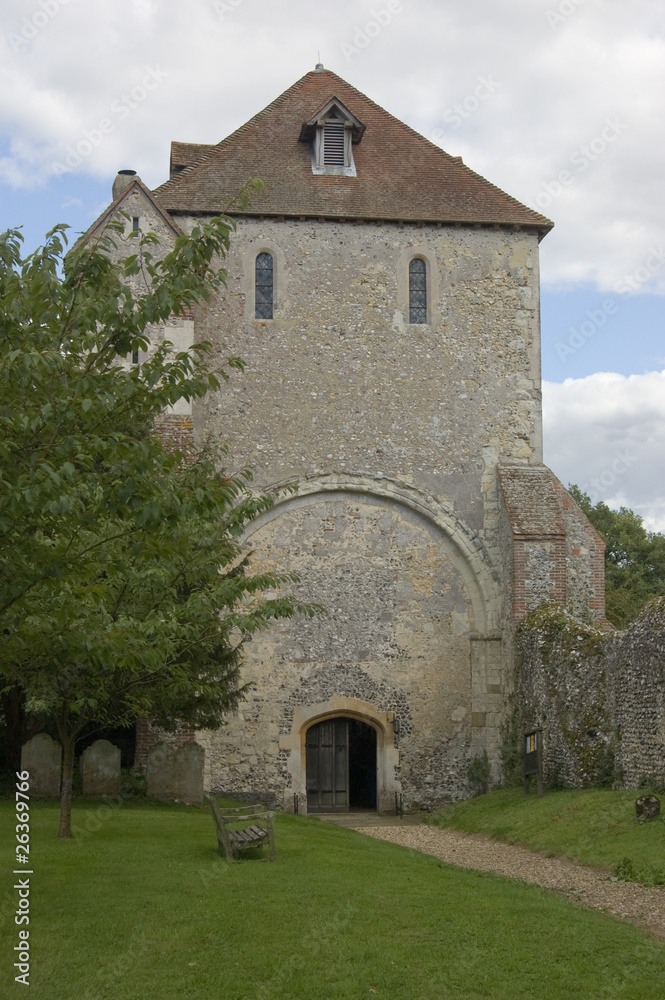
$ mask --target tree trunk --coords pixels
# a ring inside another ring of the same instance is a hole
[[[67,736],[61,736],[63,744],[63,764],[61,794],[59,837],[71,837],[71,823],[72,795],[74,760],[76,736],[67,734]]]

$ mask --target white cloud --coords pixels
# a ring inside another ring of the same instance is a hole
[[[565,484],[574,482],[596,502],[602,499],[612,507],[627,506],[639,513],[649,529],[665,532],[665,371],[627,376],[601,372],[581,379],[567,379],[562,383],[544,382],[543,387],[543,402],[545,461]]]
[[[53,15],[44,22],[40,0],[4,0],[0,19],[0,129],[6,139],[0,160],[0,184],[31,187],[48,182],[53,167],[107,119],[113,126],[74,169],[110,184],[118,168],[134,167],[151,186],[167,177],[170,141],[218,142],[313,67],[319,50],[323,63],[430,139],[443,132],[440,144],[504,190],[554,219],[557,228],[541,244],[542,282],[563,287],[589,281],[612,293],[627,276],[642,291],[665,291],[665,269],[650,249],[665,257],[665,201],[661,195],[665,132],[662,103],[665,81],[665,29],[661,6],[649,0],[586,0],[562,6],[573,12],[554,24],[547,11],[559,11],[562,0],[469,0],[463,5],[430,0],[403,0],[401,9],[356,54],[344,49],[389,0],[228,0],[215,6],[212,0],[66,0],[47,0]],[[628,378],[603,373],[545,388],[546,458],[560,477],[584,485],[605,475],[604,498],[634,507],[652,525],[665,529],[665,476],[662,459],[665,436],[665,386],[662,372]],[[132,109],[124,99],[155,66],[169,74]],[[473,101],[482,78],[497,82],[485,99]],[[639,456],[619,475],[622,448]],[[113,110],[114,101],[130,109],[126,115]],[[465,112],[456,122],[455,104]]]
[[[664,230],[665,208],[660,192],[665,136],[661,107],[665,78],[665,45],[661,9],[649,0],[584,0],[552,27],[549,13],[563,6],[556,0],[470,0],[464,5],[441,4],[438,0],[410,0],[354,55],[344,49],[389,0],[323,0],[315,6],[308,0],[230,0],[226,3],[137,0],[49,0],[48,9],[57,11],[35,30],[40,3],[4,0],[0,44],[0,126],[12,143],[0,167],[5,183],[30,186],[47,181],[53,164],[109,116],[114,127],[76,168],[98,178],[111,178],[119,167],[133,166],[152,185],[165,179],[170,139],[216,142],[270,101],[314,64],[319,49],[324,63],[428,137],[445,132],[441,144],[508,192],[550,215],[558,226],[542,245],[543,280],[549,284],[595,281],[605,290],[638,268]],[[110,111],[113,101],[139,84],[147,68],[157,65],[170,73],[167,80],[121,120]],[[456,127],[444,119],[446,112],[474,94],[480,78],[491,77],[501,85]],[[650,276],[645,287],[665,291],[665,269]],[[611,139],[607,122],[619,122],[620,128]],[[564,185],[559,178],[563,170],[572,178]]]

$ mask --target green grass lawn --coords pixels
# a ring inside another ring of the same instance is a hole
[[[3,924],[0,970],[2,996],[29,996],[36,1000],[262,1000],[373,1000],[436,1000],[448,996],[464,1000],[561,1000],[565,998],[662,1000],[665,977],[665,946],[639,930],[526,885],[445,865],[430,857],[312,819],[289,816],[276,818],[278,862],[245,861],[230,865],[217,854],[212,819],[201,808],[127,804],[95,819],[88,805],[75,803],[74,825],[92,830],[80,839],[57,840],[57,807],[36,804],[32,811],[31,983],[28,993],[13,981],[12,960],[14,938],[12,886],[14,815],[6,801],[0,807],[4,883],[0,895]]]
[[[634,803],[640,793],[633,790],[571,790],[546,793],[540,800],[533,792],[526,797],[521,789],[502,789],[449,807],[432,817],[435,824],[474,833],[483,833],[511,843],[521,843],[535,850],[553,854],[561,854],[587,865],[602,866],[612,870],[626,858],[631,860],[634,879],[649,884],[659,884],[665,880],[665,818],[640,824],[636,821]]]

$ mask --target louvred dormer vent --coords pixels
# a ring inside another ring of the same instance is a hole
[[[333,119],[329,119],[323,127],[323,157],[324,165],[341,166],[345,166],[345,127],[344,122]]]
[[[312,173],[317,174],[348,176],[356,176],[352,147],[360,142],[366,127],[345,107],[335,97],[309,121],[303,124],[299,140],[309,144],[311,149]]]

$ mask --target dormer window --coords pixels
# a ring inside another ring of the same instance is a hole
[[[365,126],[336,99],[332,99],[316,116],[302,125],[300,141],[309,143],[311,151],[312,173],[321,175],[356,176],[356,171],[352,147],[361,141]]]

